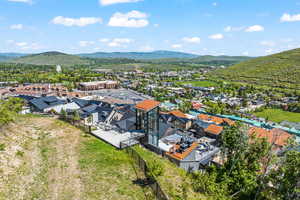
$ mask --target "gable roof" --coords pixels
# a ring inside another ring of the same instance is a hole
[[[265,138],[270,144],[274,144],[281,147],[287,144],[287,140],[293,136],[290,134],[280,129],[276,129],[268,130],[261,128],[255,127],[251,127],[248,132],[248,133],[250,136],[254,135],[259,138]]]
[[[227,118],[223,118],[215,116],[212,116],[204,114],[200,114],[199,113],[198,118],[204,121],[209,121],[213,122],[218,125],[223,124],[221,123],[226,123],[230,126],[232,126],[236,123],[235,122]]]
[[[136,104],[135,108],[146,111],[148,111],[160,105],[160,102],[153,100],[145,100],[141,102],[137,104]]]
[[[135,121],[136,121],[135,117],[133,117],[123,120],[117,122],[116,125],[117,126],[122,130],[127,131],[134,130],[135,128]]]
[[[209,121],[210,119],[209,115],[204,114],[200,114],[199,113],[198,118],[202,120]]]
[[[58,99],[58,98],[54,96],[51,96],[47,97],[42,97],[33,99],[28,102],[39,110],[44,110],[44,109],[52,107],[57,105],[61,105],[66,103],[66,101]]]
[[[205,132],[212,133],[210,134],[218,135],[223,131],[223,127],[215,125],[216,124],[212,124],[208,126],[205,130]]]
[[[174,111],[170,111],[169,113],[177,117],[182,118],[187,118],[187,117],[184,113],[179,110],[172,110]]]

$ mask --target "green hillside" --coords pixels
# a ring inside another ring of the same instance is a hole
[[[81,65],[86,65],[92,62],[87,59],[81,58],[78,56],[71,55],[58,52],[47,52],[45,53],[35,54],[22,57],[7,61],[13,63],[32,64],[35,65]]]
[[[300,49],[295,49],[268,56],[261,57],[249,60],[235,65],[225,69],[221,69],[213,72],[209,75],[211,76],[223,79],[228,81],[249,83],[257,85],[269,86],[287,89],[300,89]]]

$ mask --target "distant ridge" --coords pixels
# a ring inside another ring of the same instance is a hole
[[[187,58],[189,59],[198,57],[200,55],[186,53],[173,51],[154,51],[152,52],[110,52],[112,53],[104,52],[100,52],[84,54],[78,54],[78,56],[92,58],[121,58],[136,59],[140,60],[147,59],[157,59],[176,58]]]
[[[86,65],[90,63],[87,59],[82,58],[78,56],[72,55],[67,54],[55,51],[50,51],[52,52],[46,52],[37,54],[33,54],[9,60],[6,62],[15,63],[29,64],[36,65]]]

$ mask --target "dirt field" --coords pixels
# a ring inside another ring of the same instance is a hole
[[[21,117],[17,122],[6,127],[1,127],[0,133],[0,200],[59,200],[120,199],[134,199],[138,200],[145,199],[149,199],[150,193],[149,189],[140,187],[133,182],[138,178],[125,153],[114,149],[110,146],[98,140],[63,122],[54,119],[43,117]]]

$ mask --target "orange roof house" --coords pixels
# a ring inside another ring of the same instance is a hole
[[[224,121],[223,118],[218,117],[214,116],[211,117],[211,121],[212,121],[219,125],[220,123],[221,125]]]
[[[174,148],[174,152],[167,152],[166,154],[172,158],[174,158],[178,160],[182,160],[188,156],[193,150],[197,148],[198,145],[199,144],[194,142],[190,147],[183,152],[181,153],[176,152],[176,150],[180,148],[180,145],[175,145]]]
[[[200,114],[199,113],[198,118],[202,120],[209,121],[210,120],[210,116],[205,114]]]
[[[201,120],[206,121],[213,122],[218,125],[225,123],[226,123],[230,126],[232,126],[236,123],[235,122],[229,119],[225,118],[218,117],[216,116],[212,116],[204,114],[199,114],[198,117]]]
[[[148,111],[151,110],[156,107],[160,105],[160,102],[153,100],[145,100],[141,102],[137,104],[136,104],[135,108],[136,108],[140,110]]]
[[[215,125],[216,124],[212,124],[208,126],[205,130],[205,132],[215,135],[221,135],[219,134],[223,131],[223,127]]]
[[[290,134],[280,129],[276,129],[268,130],[261,128],[255,127],[251,127],[248,132],[249,137],[250,136],[254,135],[258,138],[264,138],[271,144],[281,147],[285,146],[287,144],[287,140],[293,136]]]
[[[235,122],[234,121],[227,118],[224,118],[223,121],[229,125],[230,126],[236,125],[235,124]]]
[[[186,114],[185,114],[179,110],[174,110],[168,113],[171,114],[177,117],[182,118],[187,118]]]

